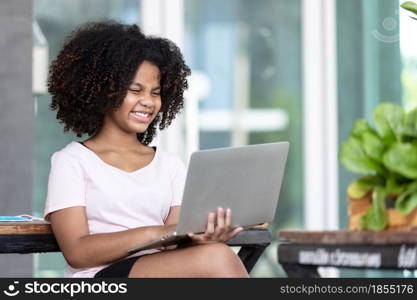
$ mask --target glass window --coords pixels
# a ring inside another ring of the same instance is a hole
[[[414,37],[417,30],[417,21],[409,17],[411,14],[405,11],[401,11],[400,16],[400,41],[402,64],[403,65],[401,77],[403,88],[403,103],[406,110],[411,110],[417,106],[417,48],[415,45]],[[402,4],[403,1],[399,0]]]
[[[199,101],[199,147],[203,149],[284,141],[291,141],[291,150],[279,202],[275,221],[270,226],[275,241],[278,230],[302,228],[303,222],[302,139],[302,98],[301,33],[301,1],[275,0],[252,1],[248,0],[213,1],[193,0],[185,0],[185,39],[186,59],[195,73],[209,82],[209,91]],[[253,277],[271,277],[284,276],[277,263],[276,241],[267,250],[252,272]]]
[[[417,27],[412,25],[406,18],[407,13],[401,10],[399,4],[405,1],[391,0],[337,0],[338,28],[338,54],[339,116],[339,135],[340,143],[348,137],[354,121],[360,118],[365,118],[372,122],[371,114],[378,103],[383,102],[392,102],[404,105],[408,108],[416,105],[415,89],[416,75],[415,47],[413,40],[413,32]],[[340,228],[347,228],[347,202],[346,191],[347,187],[357,176],[340,165],[339,174]],[[344,277],[401,277],[407,274],[400,271],[375,271],[343,270],[340,275]],[[400,15],[401,17],[401,33],[400,30]]]
[[[398,17],[399,3],[395,0],[371,0],[367,1],[359,0],[346,1],[337,0],[337,14],[338,58],[339,122],[339,135],[340,143],[346,139],[354,122],[360,118],[366,118],[371,121],[371,115],[376,105],[381,102],[392,102],[401,103],[402,99],[401,75],[401,58],[400,54]],[[346,188],[356,175],[348,172],[341,165],[340,172],[340,228],[347,228]],[[388,20],[397,26],[385,28]]]

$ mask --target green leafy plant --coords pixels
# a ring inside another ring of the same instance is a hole
[[[362,175],[348,187],[348,194],[351,198],[360,199],[372,191],[372,205],[361,220],[361,228],[375,231],[379,231],[386,228],[388,220],[385,199],[390,198],[395,199],[395,209],[403,215],[407,215],[417,208],[417,108],[407,113],[399,105],[391,103],[382,103],[377,106],[373,113],[372,118],[374,126],[364,119],[356,121],[347,140],[341,145],[340,158],[342,163],[348,170]]]
[[[403,8],[417,15],[417,3],[410,1],[406,1],[408,2],[404,2],[401,6]],[[417,20],[417,18],[413,17],[412,18]]]

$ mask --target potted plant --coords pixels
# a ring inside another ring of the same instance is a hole
[[[353,230],[369,230],[378,231],[386,229],[410,229],[417,226],[417,108],[407,113],[398,105],[391,103],[383,103],[377,106],[372,116],[374,126],[370,125],[367,120],[359,120],[355,122],[349,137],[342,145],[340,154],[341,162],[348,170],[362,175],[348,187],[349,209],[350,222],[349,228]]]
[[[377,231],[388,229],[408,230],[417,227],[417,108],[407,113],[398,105],[390,103],[383,103],[376,108],[372,116],[374,128],[365,120],[359,120],[355,123],[348,139],[342,145],[340,154],[341,162],[348,170],[362,175],[349,186],[347,191],[349,202],[348,212],[349,218],[349,230],[370,230]],[[417,15],[417,3],[410,1],[402,3],[401,7]]]

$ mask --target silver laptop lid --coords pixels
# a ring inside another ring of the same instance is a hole
[[[268,222],[274,219],[289,148],[289,142],[281,142],[270,144],[254,145],[242,147],[207,150],[193,153],[190,160],[185,186],[179,221],[176,230],[177,234],[185,234],[189,232],[203,232],[206,228],[208,212],[215,212],[217,207],[230,208],[232,212],[233,226],[245,226]]]

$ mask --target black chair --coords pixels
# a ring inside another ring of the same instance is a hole
[[[16,225],[16,230],[10,230],[10,226],[8,230],[0,230],[0,253],[17,253],[22,254],[56,252],[60,252],[60,249],[56,240],[53,234],[49,232],[43,234],[42,230],[33,230],[32,232],[28,233],[23,230],[18,230],[20,225]],[[230,247],[239,246],[242,248],[238,251],[238,255],[242,261],[248,273],[252,270],[258,260],[266,248],[271,242],[271,235],[268,229],[264,228],[255,228],[246,230],[227,242]]]

